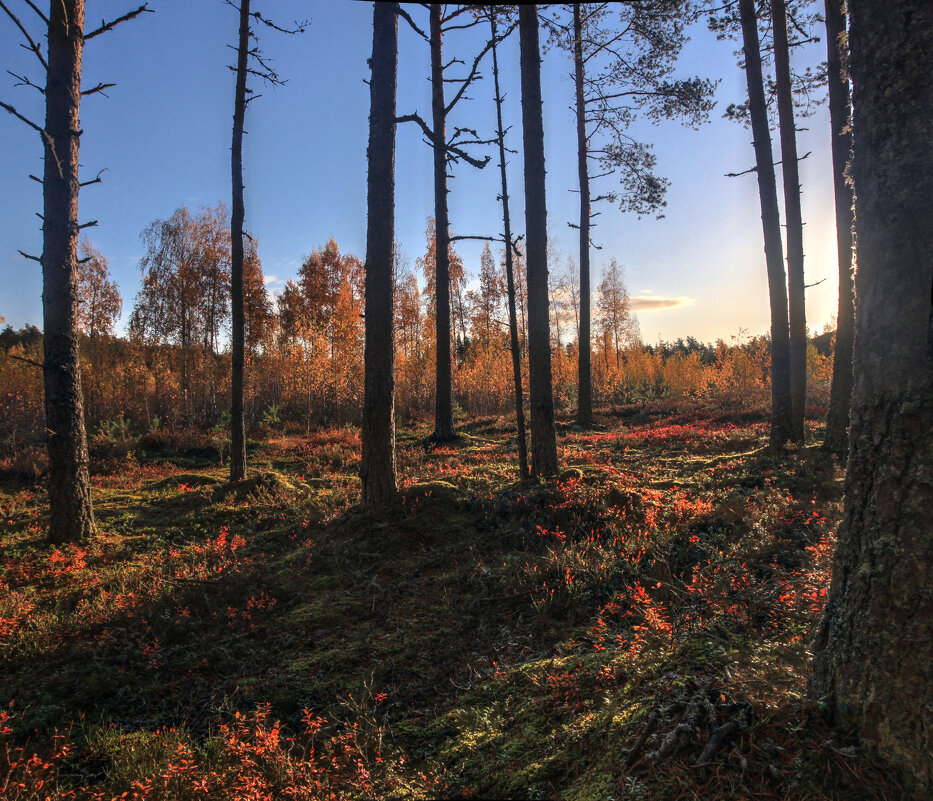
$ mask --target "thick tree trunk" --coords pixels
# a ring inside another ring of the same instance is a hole
[[[588,169],[588,144],[586,135],[584,85],[584,64],[582,50],[582,24],[580,3],[573,3],[574,25],[574,53],[577,139],[578,147],[578,168],[580,201],[579,238],[580,278],[580,322],[578,334],[578,398],[577,423],[581,426],[592,426],[591,325],[590,251],[590,225],[591,205]]]
[[[450,240],[447,195],[446,114],[445,105],[442,53],[442,4],[430,4],[430,36],[433,132],[435,137],[433,152],[434,160],[435,222],[436,308],[436,390],[434,439],[440,442],[453,440],[456,436],[453,419],[452,389],[451,328],[449,254]]]
[[[842,9],[842,0],[825,0],[829,93],[829,109],[832,134],[832,151],[839,281],[837,323],[830,402],[823,448],[843,459],[847,457],[849,416],[853,382],[854,299],[852,265],[852,229],[853,221],[851,188],[847,185],[845,173],[851,150],[851,130],[849,126],[850,95],[848,78],[843,69],[841,48],[845,47],[843,39],[846,29],[846,19]]]
[[[231,250],[232,372],[230,481],[238,481],[245,478],[246,468],[245,429],[243,412],[244,392],[245,333],[243,288],[244,234],[244,193],[242,163],[242,149],[246,103],[246,86],[249,40],[250,0],[240,0],[240,17],[234,115],[231,155],[232,185]]]
[[[771,0],[771,9],[774,44],[777,97],[787,233],[787,257],[790,357],[791,408],[792,441],[799,444],[804,441],[807,371],[807,337],[805,307],[805,290],[802,211],[789,54],[785,0]]]
[[[741,18],[750,114],[754,142],[769,289],[771,317],[772,381],[772,418],[770,440],[772,447],[781,447],[792,438],[789,329],[788,324],[788,305],[777,194],[766,104],[763,85],[761,62],[754,0],[740,0],[739,6]]]
[[[368,157],[368,204],[365,297],[365,365],[361,463],[362,505],[374,510],[390,506],[397,497],[395,449],[393,324],[394,320],[394,277],[393,272],[395,179],[394,174],[398,42],[397,19],[397,4],[376,2],[374,6],[373,45],[370,88],[371,106]]]
[[[851,65],[853,92],[853,174],[857,249],[855,366],[845,510],[834,561],[832,586],[815,646],[811,689],[842,726],[857,728],[866,744],[895,769],[918,798],[933,797],[933,536],[933,345],[933,158],[929,145],[929,123],[933,116],[933,97],[929,82],[929,57],[933,49],[933,7],[925,0],[849,0]]]
[[[523,133],[524,141],[525,203],[528,298],[529,382],[531,421],[532,473],[540,478],[557,474],[558,467],[552,386],[548,299],[547,232],[543,122],[540,77],[540,54],[536,5],[522,5],[519,9]]]
[[[496,41],[497,35],[495,17],[495,10],[490,15],[491,25],[494,86],[497,117],[497,136],[499,150],[505,248],[505,263],[507,284],[510,342],[515,400],[517,439],[520,478],[525,481],[529,476],[521,368],[521,356],[519,343],[512,247],[512,240],[504,138],[505,134],[502,118],[502,96],[500,91]]]
[[[78,350],[77,309],[77,271],[80,109],[84,14],[84,0],[64,0],[52,4],[49,11],[44,174],[43,252],[41,259],[43,276],[44,354],[43,368],[49,463],[48,489],[50,506],[49,539],[56,543],[75,542],[89,538],[95,531],[88,468],[88,457]]]

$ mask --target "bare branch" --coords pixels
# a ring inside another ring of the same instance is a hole
[[[44,129],[21,114],[12,106],[0,101],[0,106],[42,135],[46,135]]]
[[[401,6],[401,4],[397,4],[397,14],[407,22],[411,28],[427,42],[429,42],[429,38],[414,22],[410,16]]]
[[[741,172],[724,174],[724,177],[737,177],[758,171],[756,166]],[[798,162],[802,161],[811,155],[812,151],[810,151],[798,158]],[[778,160],[773,163],[776,168],[783,163],[783,160]]]
[[[116,83],[98,83],[95,87],[81,92],[81,96],[87,96],[98,93],[102,93],[106,96],[105,90],[116,86]]]
[[[501,237],[497,237],[477,235],[458,235],[456,236],[451,236],[448,240],[452,242],[462,240],[477,240],[493,242],[500,242],[504,243],[504,239]]]
[[[41,94],[45,95],[46,91],[45,88],[33,83],[28,77],[19,75],[9,70],[6,72],[19,81],[15,86],[27,86],[38,90]]]
[[[102,178],[101,180],[102,173],[108,170],[108,168],[104,168],[98,172],[97,176],[93,179],[79,184],[79,187],[85,187],[94,184],[98,183],[102,183]]]
[[[291,35],[304,33],[307,28],[311,24],[311,20],[305,20],[301,22],[295,21],[294,28],[284,28],[274,23],[270,20],[264,17],[258,12],[251,12],[251,16],[269,28],[279,32]]]
[[[24,252],[25,251],[18,250],[18,253],[27,259],[41,263],[41,259],[40,258]]]
[[[8,358],[28,364],[37,367],[42,368],[45,366],[40,362],[39,362],[27,357],[22,357],[17,355],[11,354],[8,352],[4,355]]]
[[[511,26],[504,33],[489,40],[483,49],[475,58],[469,75],[464,79],[457,93],[444,110],[445,115],[449,114],[452,109],[461,98],[468,87],[478,76],[478,68],[481,61],[489,50],[500,43],[511,34],[516,27],[517,23]]]
[[[123,22],[130,20],[143,13],[155,13],[147,7],[149,3],[145,3],[139,8],[109,22],[101,21],[101,26],[90,33],[84,35],[85,41],[111,30],[115,27]]]
[[[805,288],[809,288],[817,286],[821,284],[826,281],[826,278],[824,278],[819,281],[809,284],[805,284]]]
[[[43,184],[43,180],[34,175],[30,174],[29,173],[28,177],[36,182],[40,184]]]
[[[465,12],[472,10],[470,5],[466,4],[461,6],[449,14],[441,20],[442,25],[444,25],[458,16]],[[444,28],[445,31],[449,28]]]
[[[97,227],[98,223],[97,219],[92,221],[88,222],[77,226],[77,230],[81,230],[85,228],[92,227]]]
[[[20,30],[29,43],[29,47],[25,47],[34,53],[41,63],[44,69],[48,70],[48,63],[42,55],[41,51],[38,45],[32,38],[28,31],[18,18],[6,5],[2,0],[0,0],[0,8],[7,14]]]
[[[32,0],[24,0],[29,7],[37,14],[44,23],[48,26],[49,20],[40,9],[36,6]]]
[[[436,139],[434,132],[429,128],[424,120],[416,113],[405,115],[396,118],[395,123],[416,122],[421,127],[429,141],[433,146]]]

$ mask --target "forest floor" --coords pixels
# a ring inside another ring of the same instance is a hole
[[[614,410],[587,432],[559,422],[560,478],[545,484],[517,482],[514,437],[505,418],[463,421],[461,440],[446,447],[426,447],[427,425],[400,428],[397,463],[405,502],[381,517],[359,511],[359,432],[348,427],[250,444],[251,479],[231,487],[213,449],[165,440],[97,464],[92,481],[99,536],[87,545],[56,548],[45,541],[42,484],[7,476],[0,485],[0,798],[405,798],[686,799],[896,799],[902,792],[844,733],[830,729],[806,697],[808,651],[828,585],[833,536],[841,515],[842,470],[819,452],[820,425],[810,423],[810,445],[777,457],[766,449],[767,423],[762,413],[725,411],[668,401]]]

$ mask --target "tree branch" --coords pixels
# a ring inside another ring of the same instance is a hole
[[[116,86],[116,83],[98,83],[95,87],[81,92],[81,96],[87,96],[98,93],[102,93],[106,96],[105,90]]]
[[[23,357],[12,354],[8,352],[4,355],[8,358],[19,361],[36,367],[43,368],[44,366],[43,364],[27,357]]]
[[[108,23],[101,19],[101,26],[90,33],[84,35],[85,42],[86,41],[110,30],[123,22],[130,20],[143,13],[155,13],[147,7],[149,3],[145,3],[135,10],[127,13],[120,17],[113,20]]]
[[[25,49],[31,50],[37,57],[41,63],[44,69],[48,70],[48,65],[45,59],[42,55],[38,45],[33,39],[25,27],[16,16],[6,5],[6,4],[0,0],[0,8],[7,14],[20,30],[29,43],[29,48],[24,45]]]
[[[26,76],[19,75],[7,69],[7,73],[20,81],[13,86],[27,86],[35,89],[45,96],[46,91],[45,88],[31,82],[31,80]]]
[[[35,261],[41,264],[41,258],[28,254],[18,249],[18,253],[27,259]]]
[[[477,77],[479,64],[489,50],[500,43],[513,32],[516,27],[517,23],[513,23],[504,33],[488,41],[483,49],[475,58],[469,75],[464,79],[458,91],[454,97],[445,108],[445,115],[449,114],[452,109],[461,98],[468,87]]]
[[[29,126],[45,137],[45,133],[44,129],[21,114],[12,106],[1,101],[0,102],[0,106]]]
[[[84,182],[79,183],[79,187],[85,187],[94,184],[98,183],[102,183],[101,176],[103,172],[108,170],[108,168],[104,168],[99,171],[97,175],[94,179]]]
[[[433,146],[436,139],[434,132],[429,128],[424,120],[416,113],[405,115],[396,118],[395,123],[415,122],[420,126]]]
[[[402,8],[400,3],[396,3],[397,10],[397,14],[407,22],[411,28],[427,42],[430,42],[429,38],[425,33],[425,32],[418,27],[408,13]]]

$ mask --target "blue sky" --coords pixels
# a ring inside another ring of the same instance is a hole
[[[100,220],[87,233],[109,261],[124,298],[124,321],[139,287],[140,233],[152,220],[169,217],[177,207],[230,202],[229,152],[233,94],[232,51],[237,29],[237,12],[220,0],[154,1],[154,11],[86,44],[84,83],[116,82],[108,97],[92,96],[82,102],[82,177],[86,180],[105,167],[104,182],[81,191],[81,221]],[[745,99],[745,83],[730,42],[719,42],[699,25],[682,57],[679,73],[721,79],[711,123],[696,132],[672,122],[636,129],[655,146],[659,172],[672,180],[664,219],[636,218],[604,204],[593,238],[603,247],[592,255],[595,272],[614,256],[623,267],[646,343],[692,335],[704,340],[767,332],[770,322],[756,177],[725,178],[754,164],[750,132],[720,117],[728,103]],[[272,292],[294,276],[303,257],[333,236],[342,249],[364,256],[366,220],[367,59],[371,50],[372,4],[350,0],[253,0],[256,7],[282,23],[311,17],[307,33],[295,37],[262,30],[262,49],[288,83],[279,89],[252,87],[264,95],[248,109],[245,164],[247,227],[259,240],[260,254]],[[41,187],[27,176],[41,173],[41,146],[37,135],[6,113],[0,116],[0,313],[11,325],[42,324],[40,267],[16,252],[40,253]],[[807,283],[824,282],[807,290],[808,324],[818,331],[836,309],[836,278],[828,120],[825,106],[802,124],[798,151],[813,153],[801,164]],[[544,57],[543,74],[549,228],[561,251],[577,259],[577,233],[566,225],[576,217],[576,163],[570,61],[555,50]],[[396,235],[411,264],[423,252],[425,222],[433,207],[431,153],[411,123],[398,129]],[[502,225],[496,159],[482,172],[460,163],[450,184],[450,220],[454,234],[498,234]],[[400,21],[399,112],[430,116],[429,49]],[[451,123],[494,131],[491,64],[484,79],[452,115]],[[500,58],[513,149],[521,148],[517,37],[504,44]],[[19,47],[18,32],[6,17],[0,18],[0,67],[40,79],[34,56]],[[43,119],[42,98],[4,73],[0,81],[0,98],[36,120]],[[509,171],[515,228],[523,228],[521,153],[512,156]],[[444,53],[471,59],[484,32],[451,32]],[[120,15],[134,3],[89,0],[89,24]],[[482,244],[462,241],[458,248],[468,271],[477,272]],[[638,298],[689,298],[676,308],[650,310]],[[824,59],[823,43],[793,57],[801,66]],[[24,22],[34,14],[11,0]],[[426,13],[414,6],[411,13],[426,27]]]

